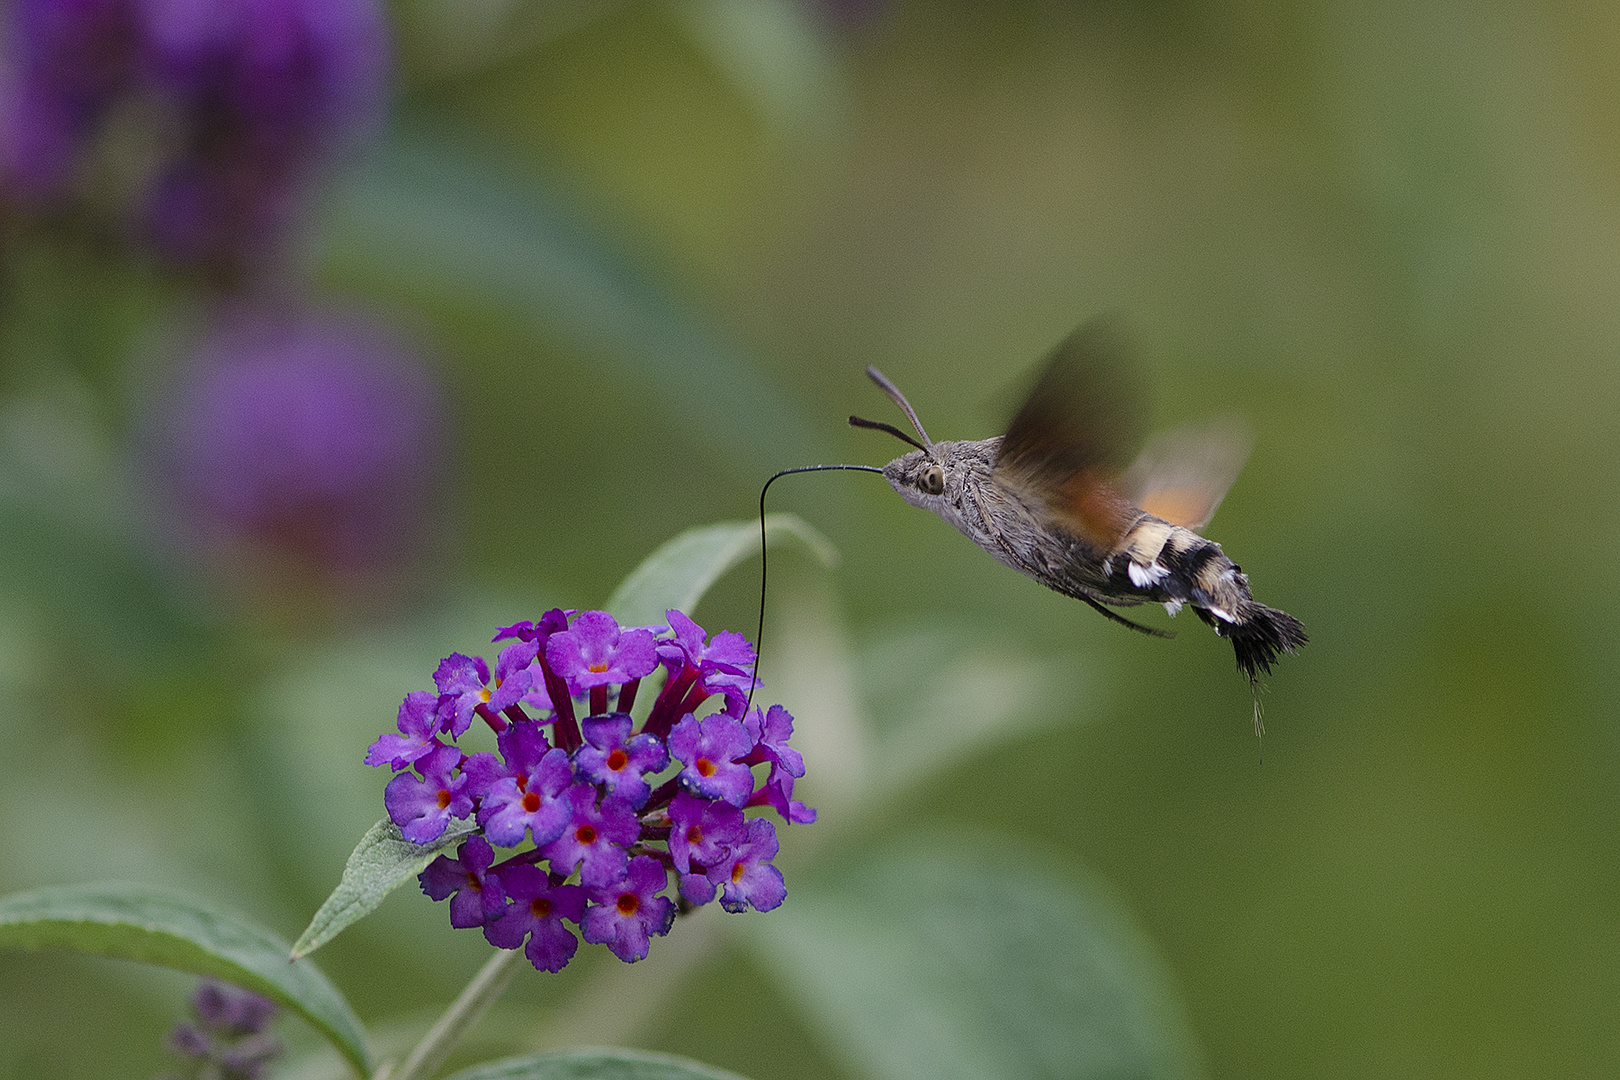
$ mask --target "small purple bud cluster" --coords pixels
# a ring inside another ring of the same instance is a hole
[[[209,979],[200,984],[191,1001],[191,1007],[195,1022],[182,1022],[173,1029],[170,1038],[171,1049],[187,1060],[189,1077],[223,1080],[254,1080],[263,1075],[266,1067],[282,1050],[280,1042],[265,1031],[278,1008],[274,1003],[260,995]]]
[[[456,859],[440,856],[419,876],[422,888],[434,901],[449,898],[452,927],[480,926],[491,944],[508,950],[526,946],[526,957],[541,971],[560,971],[577,951],[573,923],[587,942],[604,944],[625,963],[646,957],[651,936],[668,933],[678,904],[664,894],[674,873],[683,908],[718,901],[729,912],[773,910],[785,897],[784,877],[771,863],[779,844],[771,821],[743,815],[749,807],[771,807],[788,822],[814,822],[816,813],[792,797],[795,780],[805,772],[802,757],[788,745],[793,717],[781,706],[747,709],[755,652],[743,635],[724,631],[711,637],[679,610],[667,610],[668,627],[622,628],[607,612],[551,610],[539,620],[502,628],[493,640],[509,640],[491,670],[483,659],[453,653],[435,671],[436,693],[410,692],[398,711],[398,734],[385,734],[370,747],[366,763],[396,769],[383,795],[389,817],[414,844],[441,837],[452,818],[474,819],[479,829],[459,846]],[[465,753],[454,744],[478,719],[494,730],[499,753]],[[667,678],[639,727],[631,715],[641,682],[663,666]],[[717,695],[723,707],[701,718],[697,711]],[[519,847],[533,844],[497,863],[494,849]],[[768,767],[757,787],[753,766]]]

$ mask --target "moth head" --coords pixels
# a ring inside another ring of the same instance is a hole
[[[912,504],[929,509],[935,509],[955,494],[950,471],[936,459],[934,449],[913,451],[889,462],[883,469],[883,475],[896,492]]]

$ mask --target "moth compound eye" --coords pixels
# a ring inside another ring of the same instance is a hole
[[[930,467],[922,473],[919,479],[919,486],[925,492],[932,495],[941,495],[944,490],[944,472],[942,468],[936,465]]]

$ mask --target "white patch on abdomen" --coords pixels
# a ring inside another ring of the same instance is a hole
[[[1169,570],[1155,561],[1145,566],[1132,561],[1127,566],[1128,575],[1131,581],[1137,588],[1146,589],[1169,575]]]

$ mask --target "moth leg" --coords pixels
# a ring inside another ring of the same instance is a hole
[[[1107,618],[1132,629],[1150,636],[1169,639],[1175,636],[1173,632],[1152,628],[1135,622],[1116,613],[1098,601],[1086,595],[1078,595],[1077,597]]]

